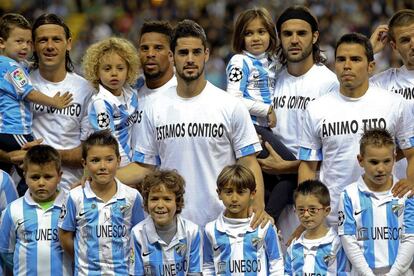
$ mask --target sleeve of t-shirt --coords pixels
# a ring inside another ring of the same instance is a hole
[[[85,89],[85,93],[88,93],[88,96],[85,96],[84,102],[82,105],[83,113],[82,111],[82,116],[80,124],[80,140],[84,142],[93,131],[91,124],[89,122],[88,110],[89,106],[91,103],[93,89],[89,87],[89,91]]]
[[[7,205],[13,201],[18,198],[18,196],[16,188],[14,183],[11,177],[6,172],[2,171],[0,171],[1,177],[0,175],[1,180],[0,187],[0,214],[5,209]]]
[[[201,236],[202,234],[201,230],[198,227],[194,234],[193,235],[191,241],[191,245],[189,257],[189,268],[188,272],[191,273],[203,272],[203,245]]]
[[[89,118],[89,122],[95,131],[109,129],[113,132],[115,131],[114,118],[114,109],[112,105],[108,102],[100,98],[96,98],[98,99],[93,99],[90,105],[88,117]]]
[[[346,190],[341,193],[339,202],[338,211],[338,234],[339,236],[344,235],[356,235],[356,223],[355,219],[353,215],[353,207],[352,202]]]
[[[135,231],[132,232],[131,243],[132,253],[131,257],[132,261],[132,265],[130,265],[130,269],[129,274],[132,275],[144,275],[144,264],[141,255],[142,250],[141,249],[141,245],[139,242],[135,233]]]
[[[153,125],[152,116],[152,112],[151,108],[147,105],[144,109],[141,123],[140,130],[137,134],[136,144],[134,152],[133,161],[145,164],[154,165],[160,165],[160,159],[157,147],[157,140],[156,142],[157,135],[155,127]]]
[[[295,241],[294,239],[291,244],[288,248],[285,255],[284,271],[284,275],[288,276],[292,276],[293,275],[292,266],[292,248]]]
[[[271,225],[269,225],[269,226],[264,239],[265,241],[264,245],[265,245],[266,256],[267,256],[269,268],[269,275],[283,275],[284,271],[284,267],[283,262],[282,253],[277,233],[277,230],[275,226]]]
[[[208,233],[208,229],[206,225],[204,232],[203,242],[204,240],[203,251],[203,275],[215,275],[214,260],[212,246]]]
[[[262,150],[259,140],[246,108],[239,102],[237,102],[233,111],[231,121],[232,126],[230,132],[231,138],[234,151],[237,159],[249,155],[253,154]]]
[[[58,227],[66,231],[76,232],[76,205],[73,199],[71,194],[69,194],[66,204],[62,206],[62,210],[63,214],[59,220],[58,225]]]
[[[302,131],[299,143],[298,159],[308,161],[319,161],[323,160],[322,151],[322,143],[320,138],[316,129],[316,123],[310,111],[313,102],[308,104],[308,108],[305,112],[303,119],[302,127]]]
[[[8,93],[13,97],[17,98],[18,100],[22,100],[34,89],[31,82],[29,77],[26,73],[24,69],[19,66],[18,64],[13,64],[15,65],[11,65],[8,71],[5,76],[5,79],[10,83],[13,88],[12,92],[7,89],[2,90],[2,92]]]
[[[398,118],[399,121],[397,126],[396,135],[397,144],[400,149],[406,149],[414,147],[414,120],[412,119],[414,115],[412,104],[405,100],[401,98],[400,109],[400,114]]]
[[[250,72],[249,68],[242,55],[239,54],[232,57],[226,69],[227,81],[227,92],[236,97],[242,99],[243,104],[246,106],[250,114],[256,116],[262,117],[266,117],[270,106],[271,105],[252,99],[248,93],[248,88],[247,90],[249,76]]]
[[[2,214],[1,222],[0,227],[0,252],[3,253],[13,253],[15,248],[16,238],[15,225],[11,215],[11,205],[10,204]]]

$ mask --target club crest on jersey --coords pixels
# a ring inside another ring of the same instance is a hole
[[[22,69],[20,68],[18,68],[11,72],[10,77],[11,75],[11,80],[13,83],[17,88],[21,88],[25,86],[28,82],[28,81]]]
[[[342,211],[338,211],[338,226],[342,226],[344,222],[345,218],[344,212]]]
[[[392,207],[391,208],[393,213],[398,217],[399,217],[403,214],[404,206],[403,204],[398,204],[398,203],[396,204],[392,204]]]
[[[229,80],[232,82],[239,82],[243,77],[243,73],[241,69],[242,68],[237,67],[233,67],[229,73]]]
[[[331,253],[324,256],[323,259],[326,265],[329,266],[334,262],[336,257],[334,253],[333,255],[332,251]]]
[[[123,205],[119,206],[119,209],[121,213],[124,213],[131,208],[131,205],[129,204],[125,204],[127,205]]]
[[[97,123],[100,128],[107,128],[109,126],[110,122],[109,114],[105,112],[102,112],[98,114],[97,119]]]
[[[262,248],[263,244],[264,244],[264,240],[263,238],[255,237],[253,238],[252,238],[251,242],[254,247],[256,247],[256,249],[258,249]]]
[[[187,249],[187,244],[185,243],[180,242],[179,244],[175,246],[175,251],[181,256],[185,256]]]

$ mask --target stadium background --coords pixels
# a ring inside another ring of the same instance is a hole
[[[90,44],[106,37],[114,35],[128,38],[136,44],[139,29],[144,21],[149,19],[168,20],[173,24],[185,18],[193,19],[203,26],[206,31],[211,51],[210,59],[206,67],[207,78],[221,88],[225,88],[225,66],[232,54],[230,46],[234,20],[242,10],[256,6],[265,6],[275,18],[288,6],[295,4],[301,4],[309,7],[319,20],[321,37],[321,46],[328,58],[328,64],[332,69],[333,53],[333,48],[337,39],[343,34],[348,32],[357,31],[369,36],[374,28],[381,23],[385,23],[395,11],[404,8],[414,9],[414,0],[345,0],[341,1],[329,0],[290,1],[278,0],[258,1],[236,0],[124,0],[117,1],[103,0],[0,0],[0,14],[11,12],[21,13],[32,22],[35,18],[43,13],[55,13],[62,17],[69,26],[72,32],[74,42],[71,54],[78,72],[82,71],[79,64],[86,49]],[[399,66],[400,62],[394,52],[388,47],[385,51],[376,57],[378,72],[390,66]]]

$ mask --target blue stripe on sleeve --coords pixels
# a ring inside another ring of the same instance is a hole
[[[137,193],[137,195],[132,208],[131,219],[131,228],[133,227],[144,219],[145,217],[142,205],[141,198]]]
[[[269,226],[265,236],[265,247],[267,255],[270,261],[271,260],[276,260],[281,258],[281,252],[279,252],[279,240],[275,229],[274,226]]]
[[[141,245],[139,244],[137,239],[135,235],[132,235],[131,241],[133,250],[133,253],[134,267],[132,275],[144,275],[144,266],[143,261],[141,255]]]
[[[254,154],[256,151],[253,144],[251,145],[249,145],[240,149],[241,156],[239,157],[243,157],[249,155]]]
[[[408,198],[407,198],[405,202],[404,215],[403,226],[404,224],[403,230],[404,228],[404,233],[409,234],[414,234],[414,198],[412,197]]]
[[[204,237],[203,242],[204,240],[203,251],[203,262],[206,263],[213,263],[214,261],[212,247],[210,240],[207,235],[205,230],[204,232]]]
[[[194,238],[191,242],[190,256],[189,261],[189,267],[188,271],[189,273],[198,272],[202,272],[202,270],[200,256],[202,243],[201,242],[200,231],[198,231]]]
[[[346,190],[343,194],[343,198],[344,218],[343,226],[344,234],[347,235],[356,235],[356,224],[355,219],[353,215],[353,209],[352,202]]]

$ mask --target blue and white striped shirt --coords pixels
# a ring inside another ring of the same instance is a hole
[[[373,192],[369,190],[361,176],[358,180],[345,188],[341,195],[338,213],[338,233],[340,236],[345,235],[350,235],[355,237],[369,267],[373,270],[377,269],[388,270],[394,264],[398,250],[403,231],[403,224],[410,223],[405,221],[404,212],[404,206],[406,197],[401,198],[397,198],[392,195],[391,190],[383,192]]]
[[[280,67],[280,65],[276,59],[270,58],[268,54],[264,53],[258,56],[253,55],[246,51],[243,51],[243,54],[237,54],[232,57],[226,69],[227,81],[227,92],[243,100],[243,102],[248,109],[254,124],[260,125],[266,127],[268,126],[267,115],[270,107],[273,103],[273,99],[276,80],[276,72]]]
[[[224,217],[223,212],[217,220],[208,223],[205,228],[204,243],[204,258],[203,275],[283,275],[284,268],[282,255],[277,234],[277,229],[269,223],[263,228],[259,227],[255,229],[250,228],[251,219],[232,219]]]
[[[52,206],[45,211],[31,198],[29,189],[24,196],[14,201],[8,205],[2,216],[2,222],[0,226],[0,252],[5,253],[14,253],[13,262],[13,275],[38,275],[45,276],[72,275],[72,262],[63,251],[58,236],[58,220],[61,215],[66,196],[65,192],[60,192],[56,198]]]
[[[68,231],[75,232],[74,244],[75,260],[75,270],[74,275],[127,275],[129,270],[130,250],[130,236],[132,227],[139,222],[144,219],[141,196],[138,191],[127,186],[116,180],[117,186],[117,192],[109,201],[105,202],[100,199],[92,190],[88,181],[83,188],[80,186],[70,191],[66,206],[66,210],[65,215],[59,223],[59,228]]]
[[[326,276],[347,275],[350,269],[349,262],[342,247],[341,242],[339,237],[333,228],[330,228],[327,234],[323,237],[316,240],[309,240],[304,237],[305,233],[304,233],[297,239],[293,240],[286,253],[285,262],[285,275],[324,275]]]
[[[133,125],[138,121],[138,105],[137,94],[135,90],[128,86],[125,86],[122,91],[122,95],[118,97],[114,95],[109,91],[100,85],[98,94],[94,95],[89,106],[88,119],[94,130],[110,129],[118,141],[121,157],[121,166],[124,166],[131,162],[133,154],[133,150],[131,147],[131,133]]]
[[[177,232],[169,244],[167,244],[161,239],[156,231],[154,223],[151,217],[148,217],[132,229],[132,234],[133,262],[130,267],[130,275],[150,275],[154,276],[169,275],[186,275],[189,273],[202,273],[202,235],[199,226],[184,218],[177,214]]]
[[[0,56],[0,133],[11,134],[22,134],[26,135],[32,133],[32,116],[29,102],[24,100],[27,95],[34,89],[27,74],[20,64],[12,59],[5,56]]]

